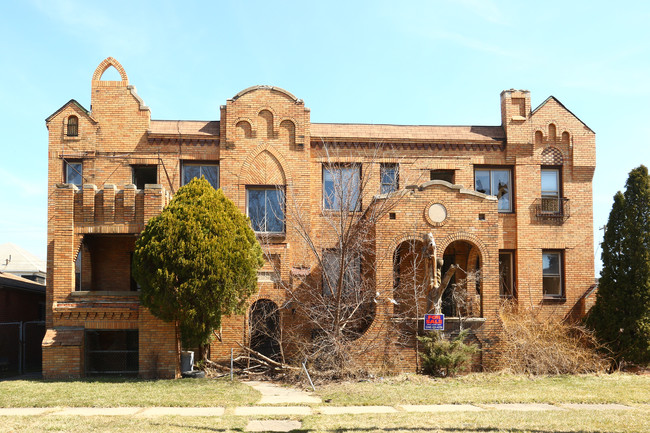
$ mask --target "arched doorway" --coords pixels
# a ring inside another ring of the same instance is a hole
[[[481,266],[481,257],[478,248],[470,242],[463,240],[457,240],[447,246],[443,254],[443,261],[442,276],[455,264],[456,268],[442,297],[442,313],[447,317],[469,316],[476,317],[481,317],[481,299],[482,289]]]
[[[250,348],[274,360],[280,360],[281,354],[279,340],[279,329],[280,323],[279,310],[277,306],[274,302],[267,299],[262,299],[253,303],[250,308],[249,313]]]
[[[404,347],[415,347],[416,343],[415,337],[419,331],[420,320],[426,312],[426,304],[427,288],[425,284],[425,260],[424,241],[417,239],[407,239],[398,245],[393,254],[393,321],[397,335],[397,343]]]

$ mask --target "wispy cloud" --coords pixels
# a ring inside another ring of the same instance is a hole
[[[450,0],[449,3],[460,6],[480,17],[483,20],[496,24],[507,24],[504,16],[501,11],[495,3],[495,2],[488,0]]]
[[[46,193],[46,188],[45,184],[31,180],[27,177],[20,177],[0,167],[0,191],[3,191],[3,195],[7,195],[7,191],[13,190],[15,192],[11,195],[27,196],[31,197],[40,196],[45,197]]]
[[[103,50],[108,51],[118,50],[137,53],[141,52],[146,48],[148,39],[147,32],[142,29],[135,17],[129,15],[124,8],[117,6],[113,8],[101,7],[106,4],[87,1],[69,0],[30,0],[37,11],[62,27],[69,33],[81,38],[80,41],[88,41],[100,45]],[[107,11],[120,11],[114,15],[110,15]]]

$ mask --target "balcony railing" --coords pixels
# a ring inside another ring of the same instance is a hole
[[[570,204],[569,199],[565,198],[551,197],[541,197],[536,199],[534,205],[536,219],[544,221],[549,221],[561,223],[570,217]]]

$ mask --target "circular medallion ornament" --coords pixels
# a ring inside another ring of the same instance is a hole
[[[427,220],[431,225],[436,226],[442,226],[447,218],[447,210],[445,206],[441,203],[432,203],[426,208],[425,215]]]

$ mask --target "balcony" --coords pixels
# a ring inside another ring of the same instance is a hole
[[[561,224],[569,218],[570,214],[570,202],[568,198],[548,197],[542,197],[535,199],[534,206],[535,217],[540,221],[556,223]]]

